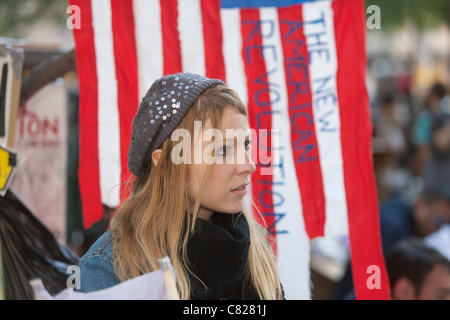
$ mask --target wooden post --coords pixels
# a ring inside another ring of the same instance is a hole
[[[165,256],[164,258],[158,260],[160,267],[163,271],[163,275],[166,288],[170,300],[180,300],[179,294],[176,285],[175,277],[174,277],[172,265],[169,257]]]
[[[2,144],[3,147],[14,149],[14,141],[18,110],[20,97],[21,87],[22,69],[24,57],[22,48],[2,45],[4,46],[0,46],[0,55],[2,56],[4,63],[2,63],[0,72],[2,77],[2,89],[7,90],[4,93],[4,119],[5,123],[3,123],[5,129]]]

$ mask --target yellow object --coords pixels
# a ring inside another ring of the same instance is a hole
[[[15,159],[16,155],[13,152],[2,147],[0,147],[0,194],[3,195],[6,191],[9,183],[12,177],[13,171],[15,167]],[[14,159],[14,161],[10,160]]]

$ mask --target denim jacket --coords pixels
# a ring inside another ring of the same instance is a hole
[[[110,231],[108,230],[96,241],[80,260],[79,264],[80,270],[80,289],[77,291],[84,292],[89,292],[107,288],[120,283],[119,279],[115,273],[113,267],[113,245]]]

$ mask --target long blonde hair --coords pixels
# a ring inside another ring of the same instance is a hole
[[[113,241],[114,263],[115,272],[122,281],[159,269],[158,259],[167,255],[171,259],[177,278],[177,284],[181,299],[190,299],[190,291],[189,274],[193,274],[187,262],[187,243],[194,226],[201,200],[202,188],[193,208],[193,212],[189,213],[190,204],[187,192],[188,164],[175,164],[171,159],[172,150],[178,142],[167,138],[161,147],[162,151],[157,167],[149,160],[149,170],[145,176],[134,180],[129,196],[118,209],[111,221],[111,232]],[[282,299],[282,292],[274,256],[267,239],[267,232],[254,218],[248,209],[244,208],[242,213],[248,221],[251,241],[245,276],[255,287],[261,299]],[[222,112],[227,107],[232,106],[240,113],[247,116],[246,108],[234,91],[224,85],[217,85],[209,88],[199,96],[177,127],[186,129],[192,134],[194,129],[194,121],[210,119],[214,128],[220,123]],[[203,188],[208,176],[208,171],[203,179]]]

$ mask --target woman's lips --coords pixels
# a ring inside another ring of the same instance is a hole
[[[247,194],[247,190],[246,188],[248,184],[249,183],[245,183],[230,191],[234,194],[242,197],[246,195]]]

